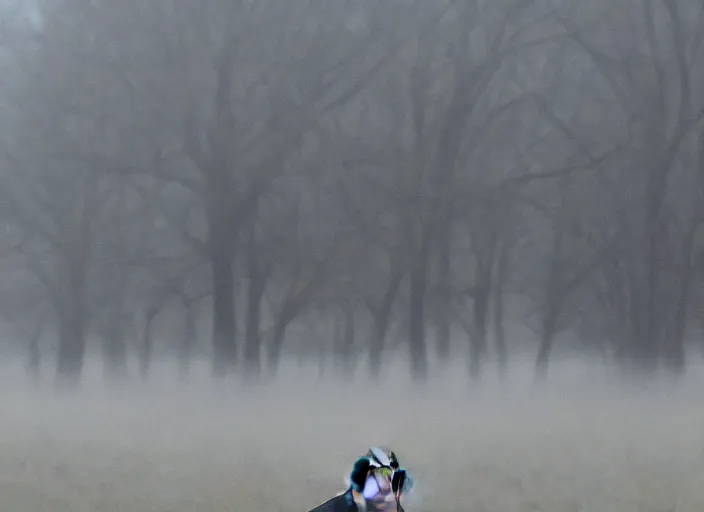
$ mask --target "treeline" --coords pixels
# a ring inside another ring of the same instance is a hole
[[[178,356],[180,377],[186,380],[193,357],[207,348],[216,379],[236,371],[247,378],[272,377],[287,351],[309,357],[332,353],[338,371],[350,375],[362,357],[372,377],[378,378],[391,351],[407,350],[413,379],[426,379],[431,355],[441,362],[466,355],[470,376],[479,379],[488,356],[494,357],[504,375],[511,350],[533,351],[538,379],[546,377],[552,350],[562,339],[639,374],[651,375],[662,367],[681,374],[688,345],[699,338],[704,287],[704,3],[694,0],[325,0],[120,0],[40,0],[21,4],[3,17],[0,92],[0,219],[0,314],[24,344],[30,371],[36,372],[51,340],[56,340],[57,378],[71,385],[79,382],[86,350],[99,343],[108,379],[126,378],[128,357],[134,352],[146,379],[157,339]],[[523,322],[536,333],[535,339],[510,339],[506,322]],[[212,335],[207,347],[201,344],[204,318]]]

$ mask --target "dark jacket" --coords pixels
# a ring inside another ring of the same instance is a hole
[[[334,497],[313,509],[309,512],[358,512],[358,508],[352,496],[352,491],[348,490],[343,494]]]
[[[334,497],[315,508],[308,512],[358,512],[358,508],[352,496],[352,492],[351,489],[342,494]],[[397,512],[405,512],[403,508],[400,504],[397,504]]]

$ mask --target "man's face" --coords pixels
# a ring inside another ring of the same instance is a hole
[[[383,512],[396,511],[396,498],[392,489],[392,472],[386,468],[378,468],[371,471],[367,478],[367,482],[364,492],[368,512]]]

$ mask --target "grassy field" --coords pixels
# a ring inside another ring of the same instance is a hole
[[[200,385],[183,390],[170,386],[109,392],[96,388],[71,397],[60,397],[49,390],[28,391],[6,386],[0,392],[0,509],[4,512],[118,512],[211,512],[305,512],[330,495],[342,490],[344,477],[354,459],[371,444],[384,443],[391,445],[416,477],[417,487],[406,503],[408,512],[595,511],[701,512],[704,507],[704,402],[694,391],[656,391],[649,395],[605,386],[572,388],[553,386],[539,393],[523,390],[500,393],[495,390],[469,391],[465,385],[434,386],[420,393],[396,382],[370,399],[366,386],[347,387],[292,381],[246,392],[234,384],[219,392]]]

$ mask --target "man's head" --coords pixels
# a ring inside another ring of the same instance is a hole
[[[412,482],[407,473],[400,465],[394,452],[385,448],[372,447],[366,455],[357,460],[350,476],[351,484],[356,499],[363,501],[365,509],[369,512],[389,512],[401,509],[400,504],[401,495],[409,490]]]

